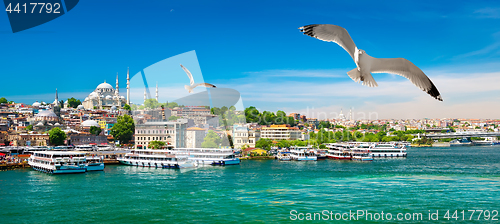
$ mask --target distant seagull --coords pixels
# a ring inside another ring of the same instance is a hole
[[[347,31],[343,28],[339,26],[327,24],[314,24],[298,28],[305,34],[323,41],[334,42],[339,45],[350,54],[357,66],[358,67],[346,73],[356,82],[363,81],[363,85],[374,87],[378,86],[378,85],[370,73],[393,73],[404,77],[408,79],[419,88],[438,100],[442,102],[442,97],[437,89],[430,79],[423,73],[424,72],[408,60],[403,58],[374,58],[365,53],[365,51],[357,48]]]
[[[182,68],[186,73],[190,80],[190,85],[185,85],[185,89],[189,91],[189,93],[192,93],[193,89],[198,86],[202,86],[210,88],[216,88],[216,86],[208,83],[199,83],[195,84],[194,81],[193,77],[189,70],[186,68],[181,64],[180,65]]]

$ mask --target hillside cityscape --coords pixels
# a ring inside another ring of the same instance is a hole
[[[366,142],[381,142],[404,141],[419,145],[431,145],[436,142],[449,142],[455,138],[426,139],[426,133],[492,133],[499,132],[500,119],[447,118],[437,119],[354,119],[352,109],[345,114],[341,110],[337,118],[320,120],[303,114],[295,113],[259,111],[253,106],[247,108],[243,111],[237,111],[234,106],[217,108],[206,106],[183,106],[174,102],[160,103],[156,94],[156,99],[145,99],[142,105],[130,104],[129,99],[119,95],[118,88],[114,89],[110,84],[103,82],[83,102],[72,97],[65,101],[59,100],[56,89],[54,103],[35,102],[31,105],[9,101],[5,98],[0,98],[0,146],[20,146],[105,145],[129,148],[160,148],[166,146],[194,148],[232,148],[236,149],[259,148],[269,150],[274,147],[304,146],[310,145],[322,148],[327,143],[355,141]],[[473,137],[472,139],[482,140],[485,138]]]

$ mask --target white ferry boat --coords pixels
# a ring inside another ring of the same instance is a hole
[[[292,160],[301,161],[317,161],[317,157],[315,153],[311,148],[305,147],[295,147],[290,150],[290,156]]]
[[[286,151],[282,151],[278,153],[277,158],[278,160],[283,161],[290,161],[292,160],[290,154],[290,152]]]
[[[207,148],[171,148],[170,152],[176,155],[180,155],[187,156],[189,160],[194,162],[199,165],[236,165],[240,164],[240,159],[236,157],[234,149],[229,149]]]
[[[372,145],[365,143],[360,143],[362,144],[358,144],[351,148],[351,151],[349,152],[351,155],[351,160],[366,161],[373,161],[373,155],[371,151],[371,149]]]
[[[407,155],[406,148],[404,145],[398,146],[396,144],[390,143],[380,143],[378,144],[374,144],[369,147],[370,150],[374,158],[375,157],[406,157]]]
[[[371,153],[368,151],[362,151],[354,150],[352,151],[351,152],[351,160],[364,161],[373,161],[373,157]]]
[[[108,145],[98,145],[97,147],[97,151],[113,151],[113,147],[112,147]]]
[[[128,165],[145,167],[168,168],[173,168],[177,169],[184,168],[193,168],[198,165],[187,158],[189,157],[184,155],[179,155],[173,154],[171,150],[167,150],[161,149],[162,150],[148,149],[135,149],[125,155],[123,158],[119,158],[118,161],[123,164]]]
[[[326,145],[328,149],[326,156],[331,159],[345,160],[349,160],[351,159],[351,155],[349,152],[351,147],[349,145],[345,144],[328,144]]]
[[[86,158],[86,171],[103,171],[105,167],[104,162],[104,160],[103,156],[87,155]]]
[[[35,170],[53,174],[76,173],[82,173],[86,172],[86,166],[85,153],[78,152],[58,151],[36,151],[32,153],[29,159],[28,164]]]
[[[95,147],[96,146],[90,145],[77,145],[74,150],[81,151],[94,151]]]

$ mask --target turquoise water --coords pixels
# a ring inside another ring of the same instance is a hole
[[[297,222],[292,220],[291,209],[300,213],[321,213],[324,209],[334,214],[360,210],[366,210],[371,213],[390,213],[395,220],[398,213],[421,213],[424,221],[429,222],[427,213],[439,211],[437,223],[452,223],[457,221],[452,219],[448,221],[443,217],[446,210],[500,210],[500,147],[456,147],[452,148],[410,148],[407,159],[378,159],[372,162],[335,161],[331,160],[312,162],[243,161],[240,166],[216,167],[204,167],[193,170],[175,170],[122,166],[107,166],[104,172],[66,175],[50,175],[26,169],[0,172],[0,223],[193,223],[244,223]],[[500,221],[468,221],[470,213],[465,213],[466,222],[496,223]],[[379,222],[397,223],[418,222],[392,220]],[[371,222],[361,215],[362,222]]]

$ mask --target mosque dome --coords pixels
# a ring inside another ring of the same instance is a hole
[[[104,82],[104,83],[99,84],[96,89],[95,92],[100,92],[98,93],[107,92],[114,92],[114,90],[112,86],[108,83]]]
[[[45,125],[41,122],[40,122],[35,125],[36,126],[41,126]]]
[[[100,127],[100,126],[96,121],[92,120],[87,120],[81,123],[82,128],[83,127],[90,127],[94,126],[96,127]]]
[[[111,100],[113,97],[110,95],[109,95],[105,97],[107,100]]]
[[[87,96],[84,100],[84,101],[88,101],[89,99]]]
[[[53,111],[49,110],[43,110],[39,112],[35,117],[57,117],[57,116]]]
[[[83,110],[84,108],[84,106],[82,105],[78,105],[77,108],[79,110]]]
[[[37,107],[41,106],[41,102],[40,104],[37,100],[36,102],[32,104],[32,106]]]
[[[93,99],[97,98],[100,96],[95,92],[91,92],[93,93],[90,93],[88,98]]]
[[[111,109],[112,110],[114,111],[118,109],[117,108],[116,106],[112,106]]]
[[[59,123],[55,123],[54,126],[60,126],[60,124]]]

